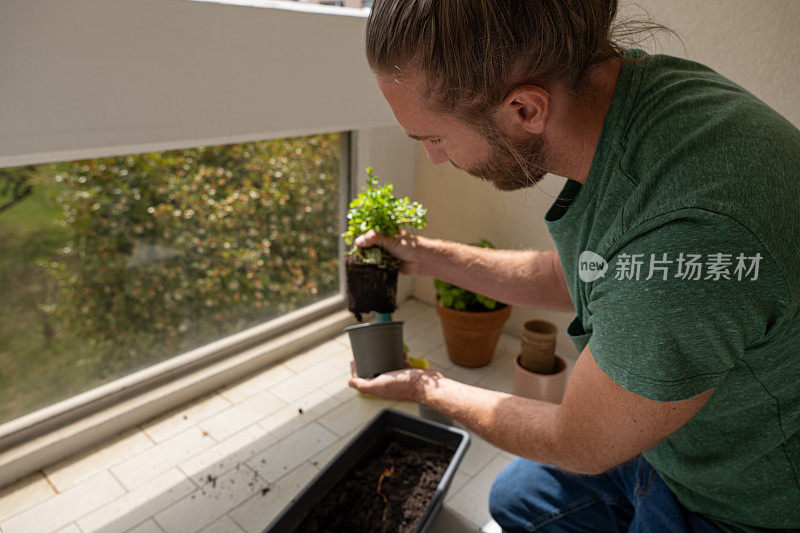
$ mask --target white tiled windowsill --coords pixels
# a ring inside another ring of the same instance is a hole
[[[238,383],[224,386],[201,398],[130,429],[105,442],[51,466],[0,490],[0,529],[1,533],[124,531],[145,532],[260,532],[304,485],[383,407],[392,407],[417,415],[417,404],[363,398],[347,386],[351,354],[347,336],[340,335]],[[491,364],[479,369],[458,368],[449,361],[434,308],[417,300],[408,300],[401,305],[394,318],[405,321],[404,335],[412,356],[428,358],[432,366],[451,378],[478,386],[511,392],[512,356],[519,347],[519,339],[503,334]],[[434,533],[487,530],[494,531],[488,511],[488,492],[495,475],[514,457],[473,435],[472,445],[460,467],[432,529]]]

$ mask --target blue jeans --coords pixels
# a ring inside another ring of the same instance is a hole
[[[520,458],[515,459],[497,476],[490,491],[489,504],[491,515],[505,532],[619,532],[624,531],[648,533],[669,532],[718,533],[720,530],[703,517],[684,508],[648,462],[641,455],[609,472],[594,476],[584,476],[565,472],[556,467]]]

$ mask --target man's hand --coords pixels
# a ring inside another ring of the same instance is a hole
[[[420,260],[421,253],[420,246],[421,238],[415,235],[402,231],[394,238],[370,230],[365,234],[358,237],[355,241],[356,246],[363,248],[367,248],[373,246],[379,246],[385,249],[393,256],[402,261],[400,272],[409,275],[420,275]]]
[[[351,378],[348,384],[363,393],[373,395],[383,399],[420,402],[424,396],[424,386],[432,380],[436,380],[442,377],[439,372],[419,369],[409,368],[385,373],[371,379],[360,378],[356,376],[353,362],[351,362]]]

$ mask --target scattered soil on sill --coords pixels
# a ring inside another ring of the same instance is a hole
[[[444,446],[431,444],[411,447],[392,441],[382,453],[351,470],[307,515],[296,531],[310,531],[332,533],[412,532],[431,499],[453,455],[453,451]]]

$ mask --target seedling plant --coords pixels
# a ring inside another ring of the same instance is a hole
[[[393,183],[387,183],[380,187],[371,167],[367,167],[367,184],[356,198],[351,201],[347,214],[348,226],[347,231],[342,235],[349,249],[346,255],[354,255],[365,263],[375,265],[388,265],[397,263],[388,252],[377,246],[361,249],[353,244],[357,237],[366,233],[371,229],[388,236],[394,237],[403,229],[408,228],[423,229],[427,224],[426,209],[416,201],[411,202],[408,197],[398,198],[393,195]]]

